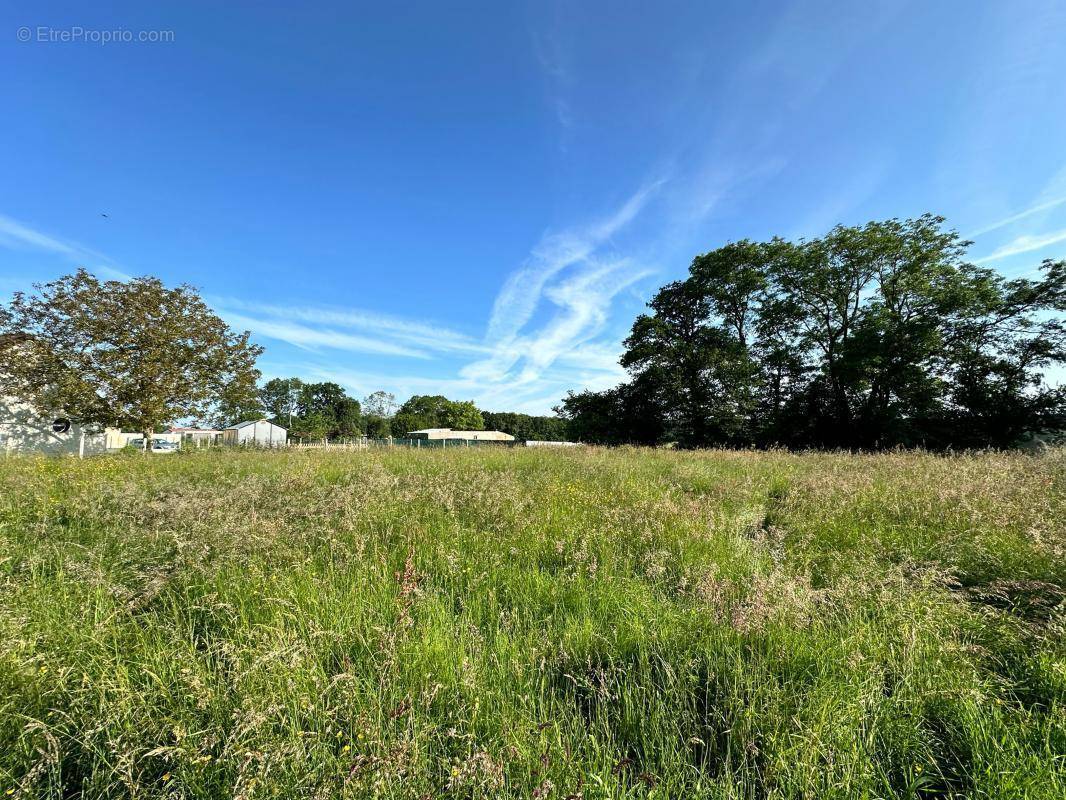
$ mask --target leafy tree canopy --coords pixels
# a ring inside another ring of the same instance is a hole
[[[967,242],[943,226],[944,218],[926,215],[917,219],[873,222],[857,227],[838,226],[821,238],[808,241],[735,242],[694,258],[687,279],[664,286],[650,302],[650,311],[635,320],[622,360],[634,381],[609,392],[572,394],[560,406],[575,435],[590,441],[675,441],[684,446],[733,445],[869,448],[898,446],[957,447],[1010,446],[1032,432],[1062,429],[1066,423],[1066,391],[1045,385],[1042,372],[1066,358],[1066,262],[1044,261],[1038,279],[1009,279],[964,260]]]
[[[405,402],[399,409],[391,421],[392,436],[404,437],[410,431],[428,428],[450,428],[458,430],[483,430],[485,426],[484,418],[472,401],[454,401],[441,396],[415,395]]]
[[[299,415],[301,394],[304,384],[299,378],[273,378],[265,383],[259,390],[259,400],[272,422],[287,428],[292,428],[294,419]]]
[[[481,411],[485,428],[491,430],[497,430],[511,435],[520,440],[551,441],[561,441],[566,440],[568,433],[566,421],[558,416],[537,416],[512,412],[493,412]]]
[[[307,383],[297,378],[274,378],[264,384],[259,392],[260,402],[270,415],[271,421],[288,429],[292,436],[314,439],[355,437],[363,434],[363,420],[359,401],[347,395],[343,387],[333,382]]]
[[[179,419],[208,419],[228,409],[243,408],[255,403],[256,359],[263,350],[249,342],[249,333],[234,333],[211,311],[191,286],[168,288],[153,277],[101,282],[84,269],[55,281],[36,285],[34,293],[17,292],[0,317],[0,335],[15,343],[0,349],[0,392],[18,397],[41,409],[55,409],[84,424],[142,431],[148,441],[160,426]]]

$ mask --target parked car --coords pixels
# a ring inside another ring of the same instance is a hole
[[[152,441],[152,448],[153,452],[164,453],[169,453],[177,451],[180,444],[159,438],[154,438]],[[128,440],[127,447],[138,450],[145,450],[144,437]]]

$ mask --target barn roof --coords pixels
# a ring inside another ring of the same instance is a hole
[[[285,429],[268,419],[249,419],[243,422],[238,422],[237,425],[232,425],[222,430],[229,431],[236,431],[249,426],[257,425],[261,422],[265,422],[268,425],[278,429],[280,431],[285,431]]]
[[[227,427],[225,430],[235,430],[243,428],[263,422],[273,425],[275,423],[271,423],[266,419],[259,419],[255,420],[251,420],[235,424]]]

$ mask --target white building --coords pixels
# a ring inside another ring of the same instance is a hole
[[[84,427],[58,413],[39,413],[29,405],[10,397],[0,397],[0,453],[39,453],[53,455],[88,455],[106,452],[109,440],[117,432],[110,429],[103,431]]]
[[[514,436],[498,431],[469,431],[453,430],[449,428],[431,428],[407,432],[406,438],[436,441],[440,440],[483,441],[514,441]]]
[[[223,444],[265,447],[283,447],[287,445],[287,430],[264,419],[239,423],[223,430]]]
[[[167,436],[174,435],[180,438],[176,439],[183,448],[199,448],[219,444],[223,437],[223,431],[193,427],[187,427],[171,426],[167,432]]]

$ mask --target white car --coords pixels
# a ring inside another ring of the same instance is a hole
[[[152,452],[157,453],[169,453],[176,452],[179,448],[179,444],[164,439],[154,438],[152,441]],[[140,438],[132,439],[127,442],[127,447],[142,451],[145,449],[144,438]]]

